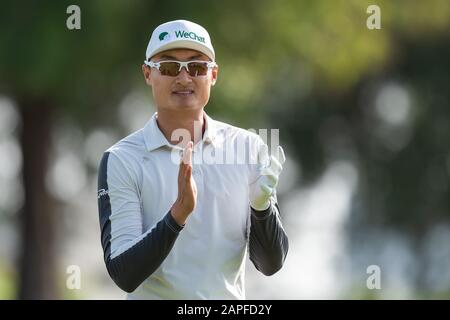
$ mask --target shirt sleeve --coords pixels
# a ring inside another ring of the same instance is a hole
[[[279,211],[279,207],[276,201],[271,200],[269,208],[263,211],[257,211],[251,208],[251,219],[249,247],[250,259],[256,268],[258,270],[267,276],[273,275],[280,270],[283,265],[288,252],[289,245],[287,235],[284,230],[280,218]]]
[[[171,250],[183,226],[179,226],[173,218],[170,211],[154,226],[148,230],[143,230],[142,211],[136,182],[126,167],[116,155],[110,152],[105,152],[99,166],[98,185],[98,204],[101,233],[101,241],[104,254],[104,260],[109,274],[115,283],[123,290],[127,292],[132,292],[160,266]]]

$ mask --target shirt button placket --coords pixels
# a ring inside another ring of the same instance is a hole
[[[197,189],[199,195],[203,190],[203,176],[202,171],[199,165],[193,165],[193,169],[192,174],[197,186]]]

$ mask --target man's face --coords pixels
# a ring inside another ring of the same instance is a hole
[[[207,75],[203,76],[190,76],[184,67],[179,75],[174,77],[161,75],[159,71],[155,68],[150,68],[144,64],[142,68],[147,85],[152,87],[153,96],[158,110],[199,110],[206,106],[209,99],[211,86],[215,84],[218,72],[218,67],[208,71]],[[152,57],[150,60],[156,62],[168,60],[187,61],[195,60],[210,61],[208,57],[200,52],[188,49],[174,49],[162,52]]]

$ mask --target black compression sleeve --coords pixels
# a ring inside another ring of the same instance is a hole
[[[271,203],[270,207],[266,210],[262,211],[257,211],[251,208],[251,217],[250,240],[249,249],[250,255],[250,259],[258,270],[267,276],[273,275],[275,273],[283,266],[289,247],[288,238],[283,228],[279,215],[279,208],[277,203]]]

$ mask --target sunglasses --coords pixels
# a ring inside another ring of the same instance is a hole
[[[205,76],[209,70],[217,66],[216,62],[207,61],[203,61],[199,60],[182,62],[182,61],[169,60],[167,61],[161,61],[157,62],[149,61],[143,61],[147,66],[158,69],[161,75],[174,77],[179,75],[183,67],[184,67],[190,76],[194,77],[201,76]]]

